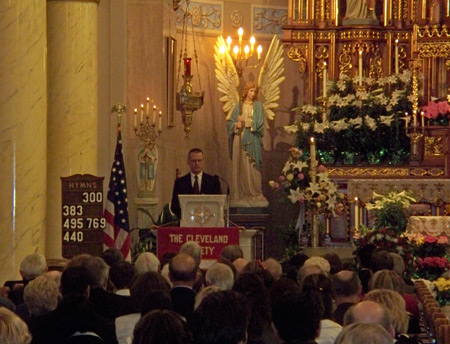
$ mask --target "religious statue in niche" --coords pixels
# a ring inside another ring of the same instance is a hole
[[[154,193],[155,181],[156,173],[158,158],[158,152],[157,147],[153,144],[155,142],[147,141],[144,146],[138,153],[138,161],[139,165],[138,169],[139,183],[139,189],[141,192],[141,194],[145,194]]]
[[[231,193],[231,205],[245,207],[266,207],[268,203],[262,192],[262,140],[264,133],[264,128],[268,126],[268,120],[273,120],[275,116],[274,109],[278,108],[278,102],[281,82],[286,78],[283,76],[284,66],[283,47],[278,39],[274,37],[259,75],[258,83],[250,82],[246,83],[240,96],[239,91],[241,69],[238,74],[234,61],[228,49],[224,49],[227,45],[221,35],[217,41],[215,48],[216,76],[218,83],[218,89],[223,95],[220,99],[223,103],[223,108],[226,114],[230,156],[232,163],[232,177],[230,185]],[[257,100],[260,95],[262,100]]]
[[[376,0],[346,0],[346,5],[345,16],[343,20],[343,25],[359,25],[363,24],[374,25],[378,25],[379,22],[376,16],[375,10],[376,4]]]

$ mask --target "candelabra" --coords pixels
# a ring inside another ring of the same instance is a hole
[[[256,50],[257,56],[256,62],[250,62],[251,59],[255,52],[255,48],[256,40],[254,36],[251,37],[249,41],[250,45],[245,45],[243,48],[243,35],[244,31],[242,27],[238,29],[238,44],[233,47],[232,53],[231,54],[232,38],[229,36],[226,41],[227,46],[220,46],[220,52],[222,57],[227,49],[232,58],[237,72],[240,78],[242,76],[243,72],[246,68],[256,68],[260,64],[261,60],[262,46],[259,44]]]
[[[156,171],[158,159],[158,150],[156,144],[156,140],[160,135],[162,131],[162,111],[158,111],[156,104],[150,105],[154,102],[148,97],[146,98],[146,106],[141,103],[139,125],[138,122],[138,108],[134,109],[134,131],[136,135],[141,141],[141,148],[138,154],[139,168],[138,174],[140,183],[139,187],[140,191],[140,197],[144,197],[152,195],[154,191]]]
[[[412,161],[421,161],[421,155],[419,151],[419,143],[420,139],[424,136],[425,129],[424,122],[424,115],[425,114],[421,113],[422,123],[421,127],[418,126],[417,119],[417,114],[415,109],[413,112],[413,123],[411,128],[409,128],[408,123],[408,114],[406,114],[406,135],[410,138],[411,150],[411,157],[410,157]]]

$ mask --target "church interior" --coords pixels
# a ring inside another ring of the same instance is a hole
[[[229,145],[229,108],[224,111],[227,90],[217,87],[222,82],[217,70],[227,71],[227,60],[236,70],[238,98],[247,82],[254,82],[267,97],[268,88],[259,84],[266,57],[275,50],[270,42],[277,41],[280,54],[272,62],[279,73],[272,107],[266,100],[261,141],[259,178],[260,200],[253,202],[238,196],[229,201],[227,218],[233,225],[255,230],[253,258],[275,257],[281,259],[290,245],[322,253],[331,250],[351,260],[354,241],[372,221],[366,205],[373,197],[373,192],[409,191],[414,199],[409,226],[424,228],[448,235],[447,206],[450,201],[450,135],[448,102],[450,75],[450,2],[442,0],[198,0],[109,0],[59,1],[24,0],[17,2],[0,2],[0,41],[5,49],[1,52],[0,95],[2,126],[1,230],[0,282],[19,278],[19,264],[26,255],[37,251],[55,262],[63,258],[62,178],[77,175],[103,176],[103,196],[105,201],[119,128],[122,142],[132,246],[139,244],[139,229],[148,230],[171,200],[174,179],[189,172],[187,157],[191,148],[202,148],[206,173],[219,176],[224,193],[239,191]],[[313,206],[302,181],[316,182],[335,196],[325,196],[327,204]],[[224,46],[218,43],[219,36],[232,38],[232,43]],[[242,46],[234,53],[233,46],[243,40]],[[256,57],[258,44],[262,47],[261,58]],[[249,39],[252,35],[256,38],[255,48]],[[272,116],[267,116],[267,107],[273,109]],[[252,48],[247,52],[243,46],[250,43]]]

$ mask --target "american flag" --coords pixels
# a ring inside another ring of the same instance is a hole
[[[103,233],[103,237],[104,249],[111,248],[115,248],[120,249],[126,261],[131,261],[130,245],[129,224],[127,196],[126,179],[121,136],[120,130],[118,134],[114,160],[111,171],[110,181],[105,210],[106,226]]]

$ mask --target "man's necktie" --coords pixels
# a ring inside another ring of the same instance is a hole
[[[193,187],[193,192],[194,194],[198,194],[200,193],[198,180],[198,176],[195,176],[195,179]]]

